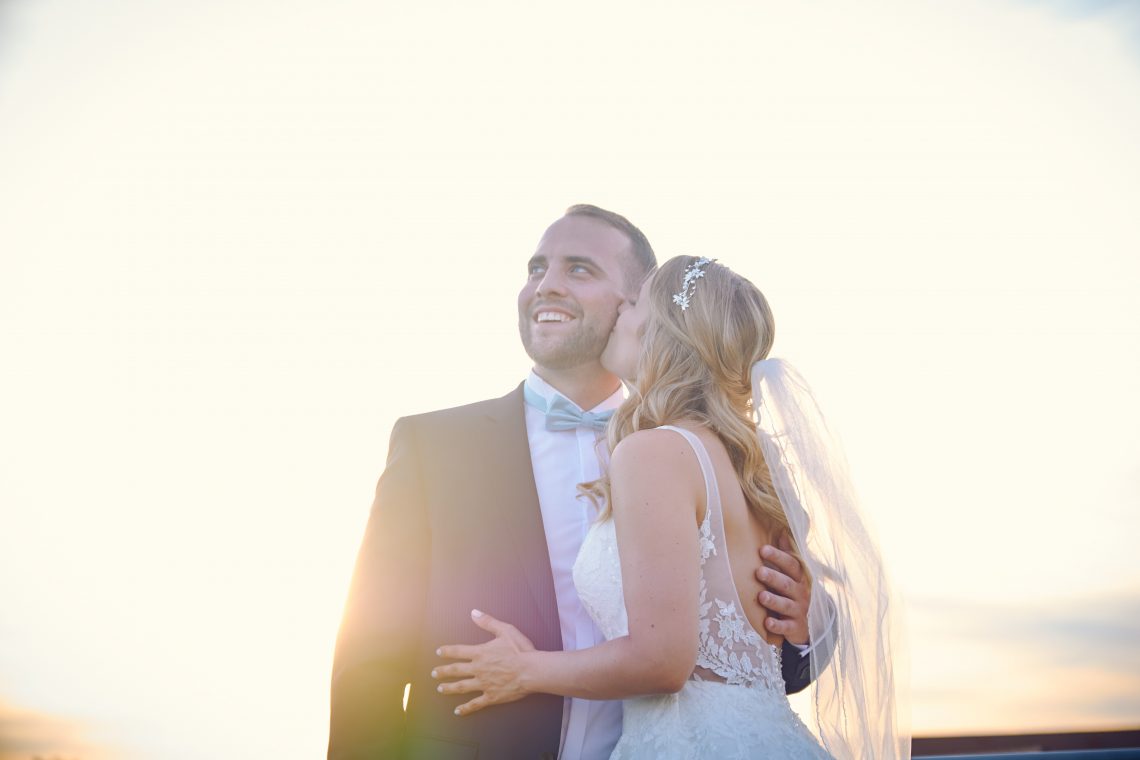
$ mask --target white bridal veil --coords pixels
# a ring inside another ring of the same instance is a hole
[[[900,652],[899,637],[891,622],[897,615],[879,551],[862,518],[843,453],[828,428],[809,388],[796,370],[783,360],[769,359],[756,363],[752,370],[753,399],[759,422],[758,435],[780,500],[788,516],[794,537],[814,582],[808,621],[812,644],[813,704],[817,726],[825,748],[838,760],[907,760],[910,756],[910,738],[900,719],[904,714],[894,670]]]

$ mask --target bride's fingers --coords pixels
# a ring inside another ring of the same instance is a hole
[[[445,679],[452,679],[471,676],[474,675],[475,670],[473,664],[469,662],[458,662],[449,664],[436,666],[431,672],[431,677],[438,680]]]
[[[462,694],[482,691],[482,687],[475,678],[469,678],[464,680],[451,682],[442,683],[437,686],[437,692],[444,694]]]
[[[473,658],[479,649],[479,645],[445,645],[440,647],[436,650],[436,654],[441,657],[448,659],[462,659],[469,660]]]
[[[455,714],[461,716],[468,715],[490,705],[484,694],[461,705],[454,710]]]

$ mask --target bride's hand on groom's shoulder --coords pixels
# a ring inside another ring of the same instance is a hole
[[[809,643],[808,614],[811,588],[800,561],[787,550],[792,548],[786,534],[780,537],[779,548],[769,545],[762,547],[760,553],[763,564],[756,572],[756,577],[766,588],[757,595],[757,602],[769,612],[764,624],[770,632],[781,635],[790,643],[802,646]]]
[[[532,642],[512,625],[474,609],[471,615],[474,623],[494,636],[490,641],[477,645],[445,645],[436,650],[441,658],[457,661],[433,668],[432,678],[442,681],[436,689],[443,694],[483,693],[456,708],[455,713],[460,716],[467,715],[489,706],[515,701],[532,693],[526,688],[524,674],[525,654],[536,651]]]

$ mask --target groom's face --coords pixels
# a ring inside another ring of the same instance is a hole
[[[618,306],[627,298],[628,275],[633,263],[631,244],[625,234],[597,219],[584,216],[568,216],[560,219],[547,229],[528,265],[528,278],[518,297],[520,336],[527,352],[539,368],[561,371],[597,364],[617,317]]]

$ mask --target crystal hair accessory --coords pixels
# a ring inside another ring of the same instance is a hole
[[[684,274],[681,291],[673,295],[673,302],[684,311],[689,307],[691,298],[695,289],[696,281],[704,276],[706,272],[703,268],[716,260],[705,257],[702,257],[687,267]]]

